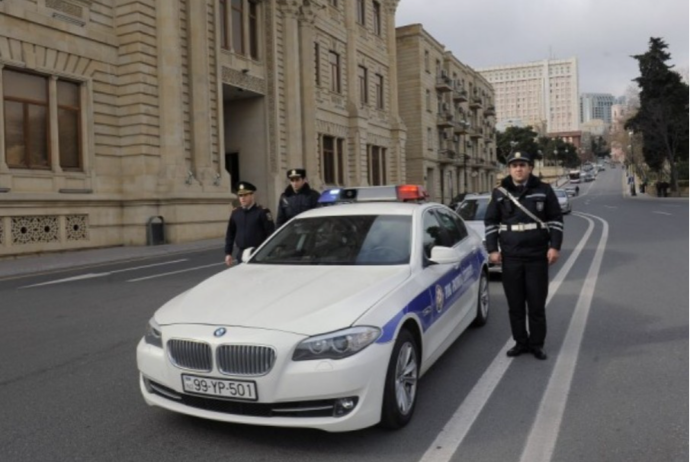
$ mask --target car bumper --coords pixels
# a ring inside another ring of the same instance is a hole
[[[137,361],[140,374],[140,390],[147,404],[191,416],[227,422],[270,426],[312,428],[333,432],[351,431],[374,425],[380,421],[385,377],[393,343],[373,344],[354,356],[339,360],[291,361],[293,349],[304,337],[289,333],[230,328],[226,337],[240,344],[245,340],[257,345],[272,345],[277,352],[274,366],[267,375],[255,377],[225,375],[218,372],[215,365],[210,373],[180,369],[171,362],[164,349],[149,345],[142,338],[137,349]],[[255,381],[258,399],[253,402],[232,400],[188,393],[182,390],[182,374],[187,374],[217,379]],[[356,398],[356,406],[346,415],[334,416],[339,400],[343,398]],[[198,339],[213,345],[223,343],[217,340],[190,335],[188,325],[184,337]],[[182,337],[182,331],[168,336],[178,338]],[[200,326],[191,326],[192,331]],[[327,409],[330,404],[332,412]]]

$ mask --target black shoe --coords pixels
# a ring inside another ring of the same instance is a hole
[[[541,347],[534,347],[530,350],[535,358],[541,360],[545,360],[547,359],[547,355]]]
[[[515,357],[519,356],[524,353],[526,353],[530,351],[528,347],[525,346],[520,344],[516,344],[516,345],[507,351],[506,353],[508,357]]]

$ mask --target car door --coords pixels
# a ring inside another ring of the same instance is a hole
[[[443,350],[444,342],[454,331],[457,320],[455,300],[452,292],[453,280],[459,273],[460,264],[435,264],[430,261],[431,249],[435,246],[454,247],[453,237],[448,234],[435,209],[425,210],[422,220],[422,248],[416,250],[423,253],[423,267],[418,281],[421,287],[426,288],[429,299],[429,305],[425,307],[421,317],[426,328],[424,339],[424,359],[432,358],[432,362]]]
[[[452,304],[450,321],[454,327],[461,325],[463,320],[469,315],[473,316],[476,302],[475,291],[475,284],[478,279],[479,271],[477,264],[478,240],[470,237],[465,225],[457,215],[451,211],[440,208],[436,211],[440,223],[449,237],[454,247],[462,256],[461,262],[454,267],[450,287],[446,290],[451,298]]]

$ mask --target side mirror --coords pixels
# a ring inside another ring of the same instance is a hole
[[[255,249],[254,247],[250,247],[250,248],[245,249],[242,254],[242,262],[246,262],[250,259],[253,254]]]
[[[435,263],[440,264],[450,264],[459,263],[462,259],[459,251],[453,248],[441,246],[436,246],[431,249],[431,256],[429,260]]]

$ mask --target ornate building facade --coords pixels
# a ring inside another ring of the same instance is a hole
[[[456,194],[491,190],[495,183],[498,170],[496,159],[495,115],[493,88],[484,77],[463,63],[418,24],[397,28],[397,61],[399,88],[400,114],[408,129],[406,152],[407,156],[407,182],[425,184],[433,200],[449,204]]]
[[[258,185],[260,202],[272,208],[285,185],[287,168],[306,167],[312,186],[398,183],[406,178],[405,128],[398,116],[395,16],[398,1],[267,0],[1,0],[0,9],[0,256],[104,246],[146,244],[151,222],[163,222],[167,243],[223,236],[230,208],[232,185],[244,179]]]

